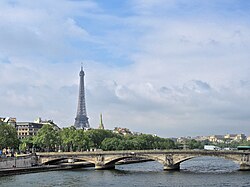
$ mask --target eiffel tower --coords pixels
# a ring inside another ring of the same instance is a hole
[[[84,74],[83,68],[81,65],[81,70],[79,74],[80,78],[79,93],[78,103],[77,112],[74,125],[77,129],[83,129],[91,127],[89,125],[86,109],[85,98],[84,80],[85,72]]]

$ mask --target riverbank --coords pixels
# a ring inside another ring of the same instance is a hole
[[[75,168],[74,166],[70,165],[53,165],[51,166],[35,166],[29,167],[17,168],[1,169],[0,172],[0,177],[5,176],[15,175],[31,173],[44,172],[50,171],[63,170],[71,169]],[[80,166],[83,167],[89,167],[87,166]]]

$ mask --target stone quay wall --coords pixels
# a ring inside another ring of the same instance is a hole
[[[0,158],[0,170],[3,169],[16,168],[20,168],[29,167],[33,166],[37,164],[35,157],[31,156],[27,156],[23,157],[14,157]]]

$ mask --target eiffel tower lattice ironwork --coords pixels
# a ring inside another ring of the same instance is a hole
[[[78,129],[80,129],[89,128],[89,124],[86,110],[85,97],[84,79],[85,74],[83,70],[83,68],[81,65],[81,70],[79,74],[80,78],[79,92],[78,105],[77,110],[77,114],[75,120],[74,126]]]

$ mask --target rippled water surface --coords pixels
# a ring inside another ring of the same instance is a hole
[[[116,166],[116,170],[94,170],[93,168],[46,172],[20,175],[4,177],[0,177],[0,186],[25,186],[29,187],[42,186],[50,187],[55,186],[145,186],[211,186],[241,186],[250,187],[250,172],[238,171],[239,165],[227,160],[217,158],[205,157],[197,158],[186,161],[181,164],[181,170],[178,172],[171,172],[163,171],[163,166],[157,162],[150,162]]]

